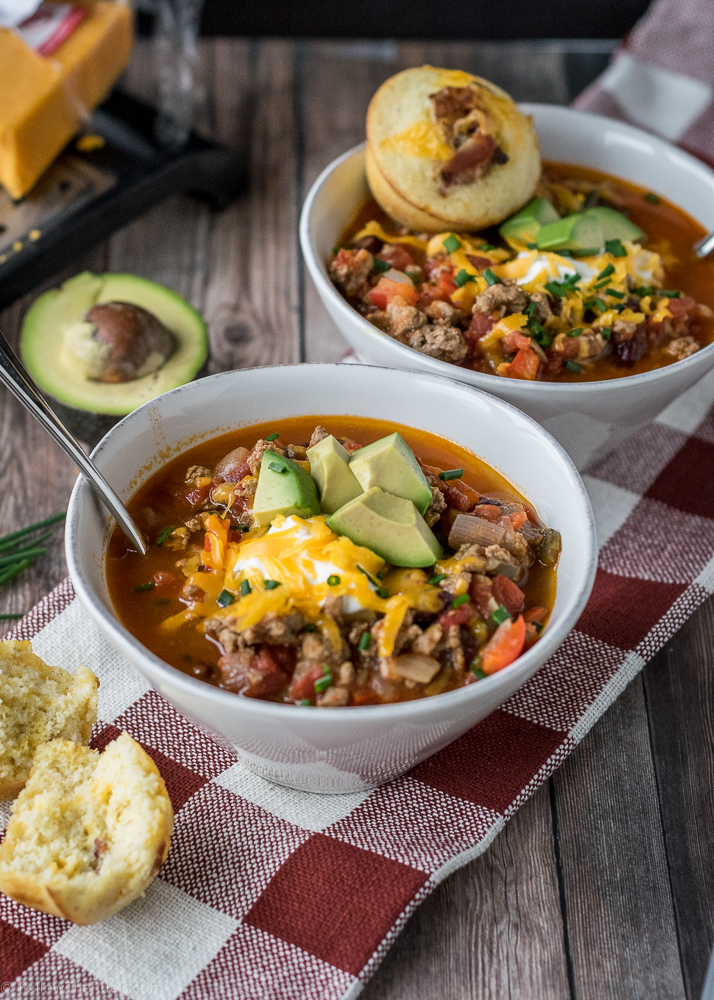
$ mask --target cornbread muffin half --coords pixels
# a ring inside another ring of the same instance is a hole
[[[61,668],[49,665],[33,653],[30,641],[9,641],[0,643],[0,799],[12,798],[20,792],[26,783],[34,756],[39,747],[50,740],[60,738],[86,745],[97,716],[97,699],[98,679],[88,667],[80,666],[74,675]]]
[[[367,177],[373,196],[390,216],[412,230],[438,232],[445,229],[474,230],[498,223],[522,206],[532,195],[540,174],[539,148],[531,119],[522,113],[507,93],[488,81],[464,72],[440,69],[427,65],[402,71],[386,81],[373,96],[367,115]]]
[[[173,824],[173,812],[163,779],[148,754],[126,733],[122,733],[102,754],[68,740],[54,740],[39,748],[26,787],[17,798],[0,852],[0,890],[20,903],[81,924],[93,924],[114,914],[145,892],[167,856]]]

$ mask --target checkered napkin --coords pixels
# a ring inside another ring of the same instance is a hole
[[[144,897],[104,923],[84,928],[25,908],[0,894],[0,992],[5,1000],[107,1000],[120,997],[198,1000],[344,1000],[358,994],[415,908],[445,876],[482,853],[515,811],[560,764],[624,687],[714,588],[714,376],[713,372],[622,448],[591,469],[585,480],[595,510],[600,542],[600,564],[593,595],[576,628],[542,669],[499,710],[403,777],[372,792],[329,796],[286,790],[252,774],[233,754],[203,734],[165,702],[103,638],[75,598],[67,580],[12,630],[11,637],[31,639],[39,656],[71,669],[84,661],[100,676],[99,717],[92,744],[101,749],[124,729],[143,744],[165,778],[177,818],[168,860]]]
[[[660,135],[714,166],[714,3],[710,0],[656,0],[618,48],[608,69],[573,102],[576,108],[623,120]]]

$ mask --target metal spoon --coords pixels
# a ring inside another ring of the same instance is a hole
[[[703,259],[709,255],[714,249],[714,232],[711,232],[696,243],[695,242],[693,249],[695,254],[699,259]]]
[[[123,531],[145,556],[147,547],[140,530],[120,499],[101,473],[47,403],[2,334],[0,332],[0,380],[39,422],[90,482]]]

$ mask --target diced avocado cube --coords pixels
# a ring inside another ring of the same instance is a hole
[[[338,534],[346,535],[356,544],[370,549],[391,564],[397,566],[422,567],[430,566],[443,555],[441,546],[412,501],[396,496],[377,487],[372,487],[327,518],[327,525]]]
[[[598,217],[587,213],[574,213],[542,227],[537,234],[536,241],[538,249],[557,252],[564,249],[576,251],[588,249],[599,249],[603,247],[605,239],[602,226]]]
[[[646,235],[643,231],[621,213],[609,207],[602,206],[588,209],[585,215],[591,218],[596,218],[601,224],[605,241],[617,239],[635,242],[640,240]]]
[[[534,242],[541,227],[558,220],[558,213],[549,201],[543,197],[537,197],[532,200],[518,212],[505,221],[499,228],[499,234],[505,239],[515,239],[526,243]]]
[[[316,481],[322,511],[331,514],[364,491],[349,466],[350,454],[331,434],[307,450],[312,478]]]
[[[432,499],[430,487],[411,450],[398,433],[395,432],[355,452],[350,459],[350,468],[364,491],[377,487],[396,496],[411,500],[415,505],[420,514],[424,514]]]
[[[268,525],[279,515],[295,515],[306,518],[320,513],[320,504],[318,499],[316,485],[310,474],[287,457],[271,451],[267,451],[263,454],[252,511],[255,521],[260,525]]]

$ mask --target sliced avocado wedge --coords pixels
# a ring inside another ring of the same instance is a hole
[[[350,459],[350,468],[365,492],[375,486],[392,494],[412,501],[421,515],[425,512],[432,499],[430,487],[410,448],[397,432],[395,432],[355,452]]]
[[[320,503],[318,499],[316,485],[311,475],[290,459],[275,452],[266,451],[262,458],[252,513],[258,525],[267,526],[279,515],[289,516],[293,514],[306,519],[320,513]]]
[[[538,249],[555,252],[566,249],[574,251],[579,251],[591,248],[601,248],[604,244],[603,228],[599,219],[587,213],[574,213],[542,227],[537,234],[536,241]]]
[[[645,233],[636,225],[619,212],[614,209],[604,206],[591,208],[585,213],[588,217],[597,219],[601,224],[605,241],[616,239],[634,242],[640,241],[645,237]]]
[[[499,233],[505,240],[514,239],[525,243],[534,242],[541,227],[557,221],[559,217],[557,212],[550,202],[544,197],[537,197],[532,200],[518,212],[505,221],[499,228]]]
[[[349,466],[350,454],[331,434],[307,450],[307,457],[310,463],[311,474],[317,485],[322,511],[330,515],[363,492],[359,483]]]
[[[369,548],[394,566],[424,567],[432,565],[442,554],[442,550],[435,536],[417,510],[413,502],[386,492],[377,487],[372,487],[337,511],[327,519],[328,526],[338,534],[346,535],[356,544]]]
[[[143,278],[128,274],[95,274],[84,272],[70,279],[59,288],[48,291],[38,298],[25,316],[20,339],[20,351],[26,367],[42,391],[71,408],[98,414],[124,415],[161,393],[186,383],[195,377],[207,359],[207,326],[200,314],[176,292]],[[85,314],[94,306],[111,302],[131,303],[153,314],[173,335],[175,343],[172,353],[157,371],[132,380],[113,384],[95,381],[86,376],[87,368],[77,363],[76,350],[87,343],[86,330],[82,329]],[[72,343],[69,347],[64,338],[69,328]]]

